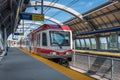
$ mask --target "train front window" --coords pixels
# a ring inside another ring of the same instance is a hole
[[[70,32],[60,31],[50,31],[50,44],[53,46],[58,46],[62,47],[63,46],[70,46]]]

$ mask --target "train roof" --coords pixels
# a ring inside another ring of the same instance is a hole
[[[30,33],[31,34],[39,31],[46,30],[72,30],[66,25],[55,25],[47,24],[43,24],[43,25],[39,27]],[[28,33],[28,35],[29,35],[29,34]]]

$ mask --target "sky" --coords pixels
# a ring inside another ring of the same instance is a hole
[[[108,1],[109,0],[43,0],[46,1],[57,1],[57,3],[68,6],[69,7],[73,9],[82,14],[87,11],[92,9],[98,6],[99,5],[100,5]],[[54,18],[62,22],[63,22],[71,18],[71,17],[75,17],[73,15],[69,14],[69,13],[55,8],[51,8],[49,7],[51,9],[46,12],[46,8],[48,8],[48,7],[44,7],[44,14],[48,16],[52,16]],[[33,8],[27,8],[26,11],[27,12],[39,13],[42,11],[40,9],[42,8],[38,8],[38,10],[36,10]],[[33,1],[41,1],[39,0],[30,0]]]
[[[49,1],[49,2],[53,1],[60,4],[65,5],[68,7],[73,9],[81,14],[82,14],[100,5],[110,0],[43,0],[45,1]],[[67,12],[54,8],[48,7],[44,7],[44,8],[43,12],[44,10],[44,15],[47,16],[51,17],[61,22],[64,22],[74,17],[74,16]],[[36,11],[34,7],[30,7],[28,8],[27,8],[25,12],[40,14],[41,12],[41,7],[37,7],[37,9]],[[37,23],[44,24],[56,24],[48,20],[43,20],[45,21],[37,21]],[[24,26],[30,27],[30,26],[34,28],[40,27],[37,25],[25,24]],[[23,22],[30,22],[35,23],[35,21],[26,20]],[[25,35],[25,36],[31,31],[24,31],[26,32]],[[32,1],[42,1],[40,0],[29,0]],[[22,27],[21,25],[17,27]],[[49,5],[53,5],[55,4],[51,4]],[[10,38],[7,39],[11,39],[11,35]],[[20,37],[18,36],[17,36],[18,38]],[[17,32],[19,32],[18,30]],[[14,37],[16,37],[15,35]]]

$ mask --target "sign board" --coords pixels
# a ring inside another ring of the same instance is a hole
[[[21,19],[30,20],[43,21],[44,21],[44,15],[40,14],[36,14],[28,13],[21,13],[19,14],[20,18]]]
[[[38,15],[35,14],[33,15],[32,16],[32,20],[44,21],[44,17],[45,16],[41,15],[36,14]]]
[[[17,35],[24,36],[24,33],[14,33],[14,35]]]

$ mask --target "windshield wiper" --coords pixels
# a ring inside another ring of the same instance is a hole
[[[61,50],[62,48],[62,44],[61,46],[58,42],[54,42],[51,44],[57,44],[60,48]]]

